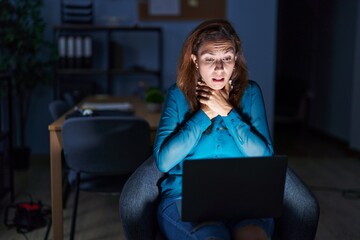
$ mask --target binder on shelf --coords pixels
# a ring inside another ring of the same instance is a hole
[[[68,36],[67,39],[67,68],[75,68],[75,40],[74,36]]]
[[[67,67],[66,56],[67,56],[66,51],[66,40],[67,42],[66,36],[62,35],[58,37],[58,56],[59,54],[58,67],[61,68],[65,68]]]
[[[75,67],[78,68],[82,68],[84,67],[83,60],[83,40],[82,36],[79,35],[75,37]]]
[[[88,36],[84,36],[83,41],[84,52],[83,50],[84,57],[83,59],[84,67],[87,68],[91,68],[92,66],[92,54],[93,56],[92,48],[92,39],[91,37],[87,35]]]

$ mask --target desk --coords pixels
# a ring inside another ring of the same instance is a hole
[[[51,198],[52,210],[53,240],[64,240],[63,227],[63,213],[62,190],[62,158],[61,160],[62,143],[61,128],[67,114],[74,110],[69,110],[69,111],[49,125],[48,128],[50,136],[50,160],[51,182]],[[141,117],[148,121],[151,129],[151,140],[153,143],[160,118],[160,113],[149,113],[146,108],[146,104],[141,100],[135,97],[105,96],[107,95],[96,95],[85,98],[78,106],[80,107],[83,102],[105,103],[122,102],[129,102],[135,111],[135,116]]]

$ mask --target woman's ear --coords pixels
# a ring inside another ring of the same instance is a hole
[[[191,58],[193,62],[195,65],[196,69],[200,68],[199,67],[198,63],[197,58],[194,54],[191,54]]]
[[[197,61],[197,57],[193,54],[191,54],[191,58],[194,64],[197,65],[198,64]]]

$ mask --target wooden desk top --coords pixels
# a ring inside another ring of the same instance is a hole
[[[98,95],[93,95],[95,96],[90,96],[86,98],[77,105],[79,108],[84,102],[99,103],[107,103],[126,102],[130,103],[135,111],[135,116],[141,117],[148,121],[151,129],[153,131],[157,129],[160,118],[160,113],[152,113],[147,111],[146,105],[144,101],[136,97],[128,96],[120,96]],[[61,131],[61,127],[66,115],[75,110],[71,109],[63,115],[48,126],[48,131]]]

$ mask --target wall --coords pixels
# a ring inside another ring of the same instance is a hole
[[[232,0],[228,0],[227,9],[228,18],[233,24],[243,41],[244,49],[248,62],[248,66],[250,74],[250,78],[255,80],[261,85],[267,110],[267,115],[270,129],[273,133],[274,86],[275,56],[277,0],[270,1],[266,0],[246,0],[242,1]],[[95,23],[100,24],[104,23],[104,16],[120,16],[124,17],[124,24],[132,24],[137,23],[145,26],[162,26],[164,34],[164,63],[163,68],[164,72],[163,77],[164,87],[166,88],[176,81],[176,63],[184,40],[187,35],[200,21],[164,22],[138,22],[137,14],[136,1],[116,0],[95,0]],[[52,93],[52,89],[46,86],[41,86],[36,89],[31,105],[31,113],[27,128],[27,142],[32,149],[34,154],[45,154],[49,152],[49,138],[47,128],[51,121],[47,106],[49,102],[53,97]],[[46,37],[52,41],[52,26],[60,23],[59,6],[59,0],[55,4],[53,0],[44,0],[44,17],[47,23]],[[151,61],[150,57],[147,61]]]
[[[268,1],[266,0],[245,0],[247,1],[228,0],[228,17],[234,24],[243,42],[245,56],[247,59],[249,71],[249,77],[259,83],[262,88],[265,103],[267,112],[268,123],[270,128],[271,133],[273,136],[274,120],[274,97],[276,54],[277,11],[277,0]]]

